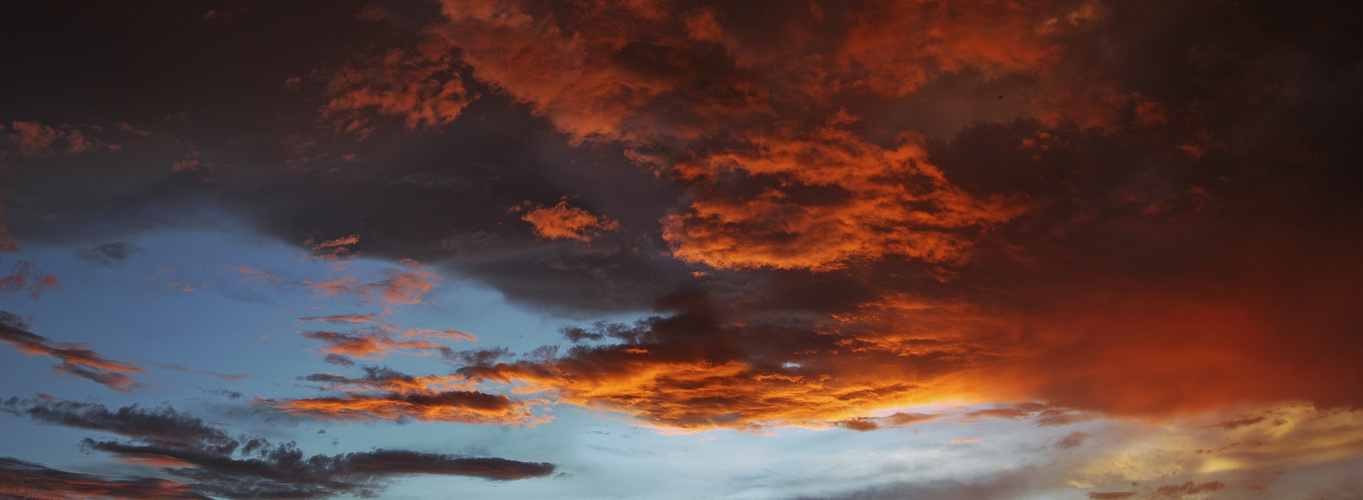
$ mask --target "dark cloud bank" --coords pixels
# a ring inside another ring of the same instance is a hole
[[[124,462],[158,467],[176,481],[147,477],[128,480],[65,472],[10,458],[0,459],[0,493],[19,495],[99,495],[130,498],[326,498],[342,494],[377,497],[389,482],[399,477],[420,474],[464,476],[503,481],[547,476],[555,471],[554,464],[525,462],[493,457],[473,457],[406,450],[377,449],[372,451],[330,455],[307,455],[292,442],[275,444],[263,438],[232,435],[200,419],[168,407],[146,408],[134,405],[112,410],[102,405],[41,397],[33,399],[11,398],[0,403],[0,411],[44,423],[120,435],[126,440],[83,439],[80,447],[88,452],[104,452]]]

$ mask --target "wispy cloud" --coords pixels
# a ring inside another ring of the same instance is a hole
[[[293,414],[326,420],[347,421],[382,420],[409,420],[508,425],[532,425],[549,421],[548,417],[538,416],[531,412],[532,406],[546,404],[546,400],[521,401],[502,395],[484,393],[476,390],[468,377],[461,375],[415,377],[385,368],[365,367],[366,377],[352,378],[328,374],[314,374],[301,378],[306,381],[324,383],[323,389],[344,391],[344,396],[285,400],[261,399],[255,403],[276,408]]]
[[[148,372],[133,364],[109,360],[99,353],[81,344],[56,342],[27,331],[28,325],[21,317],[5,311],[0,311],[0,340],[10,344],[17,350],[31,356],[42,355],[58,358],[62,363],[52,369],[58,372],[93,381],[119,392],[129,393],[140,385],[130,373],[143,374]]]

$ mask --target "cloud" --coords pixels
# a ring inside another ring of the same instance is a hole
[[[511,425],[533,425],[550,420],[530,413],[531,405],[545,401],[518,401],[503,395],[489,394],[473,390],[467,376],[460,375],[415,377],[386,368],[364,367],[366,375],[360,379],[328,374],[315,374],[304,377],[300,380],[327,384],[321,389],[343,391],[345,396],[284,400],[258,399],[257,404],[273,407],[297,415],[335,421],[393,420],[404,421],[410,419],[426,421]]]
[[[0,293],[11,293],[22,290],[28,290],[30,298],[35,299],[39,298],[44,290],[60,290],[62,286],[55,274],[48,273],[37,267],[33,261],[26,261],[20,260],[15,263],[9,274],[0,278]]]
[[[181,365],[173,364],[154,363],[148,362],[148,364],[155,366],[159,368],[177,371],[185,373],[189,373],[209,375],[216,377],[228,382],[250,378],[252,375],[242,374],[230,374],[198,370],[192,369]]]
[[[97,126],[61,124],[54,127],[42,123],[30,121],[12,121],[11,126],[12,131],[5,136],[6,141],[13,149],[7,151],[0,148],[0,160],[9,152],[24,158],[33,159],[49,158],[58,153],[78,155],[100,150],[119,150],[120,146],[107,144],[89,136],[103,131]],[[0,124],[0,132],[4,131],[4,126]]]
[[[327,498],[339,495],[376,496],[393,478],[416,474],[468,476],[500,481],[543,477],[555,471],[554,464],[525,462],[493,457],[474,457],[407,450],[382,449],[333,455],[305,455],[293,442],[275,445],[263,438],[241,436],[235,438],[195,417],[168,408],[152,409],[129,406],[114,410],[92,403],[79,403],[43,398],[23,401],[12,398],[4,403],[3,411],[29,416],[41,422],[113,433],[128,437],[132,441],[100,441],[87,438],[81,443],[84,450],[110,453],[122,461],[161,468],[165,473],[185,479],[185,484],[149,479],[117,483],[84,475],[85,483],[76,482],[74,476],[6,458],[0,482],[1,492],[24,491],[35,494],[101,494],[138,497],[161,493],[167,498],[205,498],[212,495],[233,498]],[[52,476],[72,481],[42,480]],[[33,490],[20,490],[25,485]]]
[[[325,420],[340,421],[405,420],[414,419],[419,421],[476,424],[492,424],[508,426],[530,426],[549,421],[548,418],[532,414],[530,408],[534,403],[513,400],[506,396],[479,392],[454,390],[456,391],[424,391],[382,394],[371,396],[350,393],[342,397],[328,397],[286,400],[259,400],[258,404],[272,407],[296,415]]]
[[[334,239],[317,242],[310,238],[303,243],[302,245],[314,253],[313,258],[323,260],[335,260],[343,258],[351,258],[359,255],[351,247],[358,244],[359,236],[354,234]]]
[[[597,346],[578,345],[560,357],[551,350],[540,356],[513,362],[464,366],[458,372],[483,381],[521,384],[520,392],[545,391],[561,402],[624,411],[656,426],[683,428],[748,428],[772,425],[825,425],[860,417],[866,409],[893,407],[934,400],[947,385],[933,385],[940,375],[950,373],[972,363],[970,356],[946,351],[924,352],[914,355],[867,351],[849,359],[837,354],[854,346],[847,343],[853,338],[811,328],[797,328],[774,324],[724,325],[708,306],[697,306],[668,317],[653,317],[631,326],[603,326],[594,335],[609,336],[621,342]],[[863,369],[853,370],[843,363],[855,363]]]
[[[1108,500],[1130,498],[1136,496],[1138,492],[1132,491],[1126,491],[1124,492],[1114,491],[1108,492],[1089,492],[1086,496],[1091,499],[1100,500]]]
[[[338,323],[342,324],[349,323],[360,323],[371,322],[380,317],[385,315],[376,314],[356,314],[332,315],[326,316],[304,317],[297,318],[298,321],[319,321],[331,323]]]
[[[351,61],[331,76],[325,88],[329,101],[321,108],[324,116],[334,121],[335,130],[355,134],[362,139],[372,132],[370,113],[400,118],[407,129],[426,129],[448,124],[458,117],[473,97],[463,86],[451,48],[436,40],[427,40],[413,50],[392,49],[377,57]]]
[[[81,344],[54,342],[46,338],[27,331],[27,323],[16,315],[5,311],[0,311],[0,340],[10,344],[17,350],[30,356],[41,355],[50,356],[61,360],[63,364],[53,367],[55,371],[90,380],[105,386],[114,391],[129,393],[140,385],[131,373],[142,374],[149,373],[134,364],[113,361],[106,359],[100,354]]]
[[[9,207],[3,203],[4,199],[3,196],[0,196],[0,252],[15,252],[19,251],[16,241],[10,233],[6,220],[6,213]],[[0,159],[4,159],[1,155]]]
[[[1260,416],[1256,417],[1248,417],[1240,419],[1226,421],[1217,423],[1212,425],[1228,430],[1233,430],[1237,428],[1256,424],[1265,420],[1265,416]]]
[[[953,185],[927,160],[925,151],[909,138],[890,148],[883,148],[860,139],[836,123],[813,131],[788,131],[742,139],[741,146],[674,166],[678,175],[698,187],[691,205],[664,220],[664,236],[678,259],[726,269],[773,268],[824,271],[845,267],[852,262],[865,262],[900,256],[935,264],[959,264],[969,260],[971,243],[968,234],[1009,220],[1027,211],[1023,202],[997,197],[979,200]],[[741,190],[755,193],[749,197],[734,197]]]
[[[1193,495],[1205,492],[1213,492],[1222,490],[1228,488],[1222,481],[1212,481],[1200,483],[1195,483],[1191,480],[1182,484],[1176,484],[1162,485],[1156,489],[1156,494],[1162,496],[1176,498],[1182,498],[1187,495]]]
[[[207,499],[212,498],[196,492],[193,488],[183,484],[156,478],[140,478],[132,480],[119,480],[85,474],[73,473],[49,468],[36,464],[7,457],[0,457],[0,494],[11,495],[18,498],[42,497],[47,498],[87,498],[91,497],[112,498],[189,499]]]
[[[122,266],[125,260],[134,255],[144,253],[146,250],[126,242],[102,243],[90,248],[83,248],[77,249],[76,253],[79,258],[112,268]]]
[[[404,341],[391,338],[388,331],[378,328],[372,328],[368,330],[360,330],[352,334],[348,334],[329,331],[304,331],[302,337],[322,341],[325,345],[321,349],[322,354],[364,358],[377,358],[387,354],[404,350],[429,351],[437,351],[449,349],[442,344],[421,340]]]
[[[561,201],[551,208],[526,203],[526,214],[521,218],[532,224],[535,234],[548,239],[571,239],[587,242],[600,232],[619,229],[619,223],[603,216],[594,215],[581,208],[569,206],[566,201]]]
[[[356,277],[348,276],[325,282],[316,282],[304,281],[305,285],[320,292],[323,296],[340,295],[354,295],[366,302],[376,302],[372,297],[376,297],[389,304],[416,304],[421,302],[422,295],[432,289],[439,279],[438,275],[427,271],[421,266],[412,261],[403,261],[408,270],[392,268],[385,269],[383,273],[388,278],[376,282],[358,283]]]
[[[1076,413],[1029,417],[1038,424],[1067,425],[1092,414],[1158,416],[1203,412],[1251,401],[1305,398],[1324,405],[1357,404],[1363,381],[1356,360],[1360,267],[1359,184],[1356,113],[1343,112],[1360,99],[1351,14],[1323,4],[1285,12],[1260,5],[1068,2],[836,2],[832,5],[563,2],[550,9],[535,1],[443,2],[440,18],[382,40],[400,50],[353,62],[358,75],[313,98],[308,114],[355,89],[371,104],[339,106],[332,120],[354,112],[360,128],[395,129],[382,145],[376,132],[354,151],[368,161],[345,165],[344,175],[283,173],[248,166],[211,192],[149,182],[112,199],[105,171],[73,165],[69,175],[26,173],[23,214],[63,213],[49,223],[20,218],[22,232],[54,242],[83,228],[143,228],[115,218],[186,195],[228,204],[262,232],[290,242],[304,235],[364,235],[366,257],[415,258],[491,285],[515,302],[586,320],[606,311],[655,310],[644,326],[571,331],[583,344],[550,359],[473,365],[469,374],[523,383],[586,406],[616,408],[659,426],[740,426],[755,422],[822,422],[864,428],[903,405],[945,400],[1047,403]],[[547,240],[508,206],[563,196],[620,226],[581,245]],[[403,304],[421,300],[425,278],[342,279],[312,284],[318,292]],[[470,100],[450,122],[422,106],[383,108],[382,95],[458,102],[435,91],[457,75]],[[659,301],[679,289],[708,293],[705,305],[680,313]],[[439,128],[446,134],[397,134]]]
[[[0,403],[0,411],[25,416],[42,423],[112,433],[169,447],[184,446],[229,450],[236,446],[234,438],[221,429],[187,413],[178,412],[171,407],[145,408],[135,405],[112,410],[101,404],[70,401],[42,396],[32,399],[21,399],[13,397]]]
[[[1081,432],[1075,432],[1065,436],[1054,445],[1058,449],[1071,449],[1081,446],[1085,440],[1094,437],[1093,435]]]

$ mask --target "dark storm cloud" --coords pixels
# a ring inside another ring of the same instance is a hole
[[[44,290],[60,290],[62,286],[56,275],[45,271],[39,268],[31,261],[20,260],[16,262],[8,274],[0,277],[0,293],[11,293],[26,290],[30,298],[35,299],[39,298]]]
[[[170,498],[200,498],[207,495],[235,498],[326,498],[339,495],[375,496],[395,477],[419,474],[468,476],[492,480],[513,480],[547,476],[556,469],[553,464],[516,461],[493,457],[472,457],[405,450],[378,449],[373,451],[330,455],[306,455],[293,443],[273,444],[262,438],[243,436],[233,437],[198,418],[168,407],[153,409],[131,406],[110,410],[102,405],[41,398],[26,400],[12,398],[2,403],[4,412],[31,417],[39,422],[118,434],[132,439],[126,442],[85,439],[80,446],[86,450],[106,452],[125,462],[161,467],[167,473],[185,480],[184,484],[149,479],[121,482],[92,477],[85,483],[110,488],[110,495],[139,496],[135,487],[157,487],[183,495]],[[37,479],[65,473],[15,461],[7,464],[1,492],[8,493],[26,485],[32,495],[71,492],[94,494],[101,490],[74,490],[76,482],[45,482]],[[122,485],[131,489],[114,489],[109,485]]]
[[[390,260],[409,258],[485,282],[515,301],[581,317],[609,310],[660,310],[641,325],[563,331],[579,345],[562,356],[508,363],[470,358],[467,373],[491,380],[532,382],[578,404],[618,408],[660,425],[695,426],[814,420],[867,428],[850,407],[882,408],[943,398],[1048,402],[1062,407],[1135,414],[1199,411],[1249,399],[1306,398],[1325,404],[1357,404],[1363,377],[1357,364],[1363,213],[1358,11],[1323,3],[1297,7],[1226,3],[968,2],[702,3],[453,0],[396,17],[350,5],[314,20],[298,7],[267,6],[206,33],[142,28],[202,16],[202,10],[100,17],[100,32],[135,28],[162,37],[124,52],[205,77],[170,91],[222,94],[182,111],[151,91],[134,91],[128,105],[174,117],[158,126],[175,139],[89,155],[14,158],[5,175],[13,234],[38,241],[69,242],[88,229],[130,233],[230,212],[263,233],[297,244],[358,236],[353,251]],[[90,95],[107,95],[142,74],[113,63],[61,81],[119,81]],[[169,48],[202,36],[231,49],[211,68]],[[16,66],[46,77],[78,71],[11,54]],[[700,288],[704,303],[681,308],[659,303],[674,291]],[[290,23],[318,30],[302,42],[273,44]],[[112,98],[83,103],[145,128],[158,120],[122,118]],[[25,80],[9,84],[56,103],[62,96]],[[173,172],[194,151],[204,168]],[[1041,425],[1077,421],[1058,414],[1036,417]],[[29,111],[36,123],[62,123]]]
[[[227,212],[255,221],[261,230],[292,244],[358,234],[360,254],[388,259],[414,258],[484,280],[518,299],[567,312],[581,307],[610,310],[634,307],[665,290],[681,274],[655,258],[658,241],[647,238],[615,238],[584,245],[537,240],[532,224],[506,211],[527,201],[551,205],[565,195],[592,197],[597,202],[581,207],[629,226],[632,234],[646,233],[677,192],[650,174],[638,171],[616,152],[576,150],[538,119],[505,111],[512,104],[479,82],[467,83],[469,96],[479,95],[461,109],[459,120],[432,104],[442,95],[437,82],[431,95],[413,78],[458,77],[459,69],[409,64],[396,54],[440,58],[451,49],[424,46],[417,36],[388,31],[383,23],[356,19],[362,9],[354,2],[320,18],[304,9],[258,6],[251,15],[201,31],[176,29],[176,20],[202,17],[201,9],[115,12],[71,12],[49,31],[31,34],[39,40],[65,27],[75,32],[133,30],[158,36],[114,52],[158,60],[157,68],[186,68],[198,86],[222,87],[222,100],[169,102],[159,93],[127,89],[131,99],[114,100],[158,113],[141,120],[129,115],[127,108],[102,111],[157,134],[122,150],[63,164],[68,174],[57,180],[36,169],[39,159],[6,171],[7,185],[23,186],[24,216],[13,222],[27,241],[67,243],[90,237],[123,237],[151,229],[211,225]],[[78,86],[100,80],[120,85],[146,66],[116,57],[106,65],[89,65],[80,78],[61,78]],[[199,68],[204,62],[172,48],[188,44],[221,42],[232,48],[224,57],[254,61],[248,66]],[[334,118],[359,113],[377,129],[359,143],[352,136],[311,129],[324,111]],[[212,171],[173,171],[171,166],[188,152],[191,143],[201,159],[218,164]],[[382,35],[398,52],[344,47],[365,36]],[[306,43],[266,43],[254,32],[283,37],[285,31],[302,36]],[[279,73],[304,76],[298,91],[278,89]],[[16,63],[42,75],[72,70],[41,65],[21,57]],[[309,35],[276,28],[284,19],[307,20]],[[43,18],[54,13],[16,8],[9,20]],[[316,59],[322,45],[357,58]],[[47,96],[53,89],[26,89],[13,95]],[[159,115],[183,112],[187,118],[164,122]],[[365,74],[387,74],[394,81],[369,81]],[[224,144],[223,134],[239,134],[240,140]],[[58,54],[77,62],[90,54]],[[186,77],[178,72],[161,78],[179,82]],[[333,100],[306,97],[335,92]],[[54,44],[45,50],[60,52],[68,44]],[[232,101],[257,103],[252,106],[226,105]],[[594,164],[591,170],[576,169],[575,164]],[[297,135],[283,147],[277,139]],[[250,109],[270,109],[267,117]],[[114,36],[115,45],[132,39]],[[420,125],[409,132],[403,122]],[[93,104],[102,109],[113,100]]]
[[[126,242],[114,242],[101,244],[90,248],[81,248],[76,251],[77,256],[81,259],[97,263],[106,267],[119,267],[123,265],[125,260],[136,254],[146,253],[144,249]]]

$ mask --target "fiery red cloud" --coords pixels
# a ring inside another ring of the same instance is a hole
[[[269,83],[240,111],[212,101],[186,111],[149,96],[152,117],[100,125],[34,115],[0,123],[0,179],[21,187],[0,189],[0,252],[18,251],[16,237],[78,248],[76,265],[116,269],[145,249],[109,238],[200,226],[199,204],[239,219],[241,228],[308,253],[297,263],[331,270],[289,280],[239,264],[233,287],[270,283],[281,294],[344,299],[383,309],[368,315],[290,306],[289,318],[329,328],[300,332],[337,372],[307,375],[297,384],[321,394],[253,398],[255,412],[342,422],[385,420],[535,426],[556,403],[615,412],[632,422],[668,429],[763,431],[783,425],[856,432],[1004,418],[1050,432],[1044,448],[1077,457],[1111,438],[1080,422],[1204,419],[1182,431],[1204,442],[1238,439],[1240,449],[1156,444],[1198,475],[1153,474],[1155,455],[1074,465],[1066,484],[1091,498],[1188,497],[1244,492],[1248,483],[1207,473],[1266,468],[1298,455],[1307,468],[1360,455],[1355,407],[1363,403],[1363,225],[1359,12],[1319,3],[1283,6],[1228,2],[1057,0],[430,0],[407,6],[379,1],[337,17],[346,31],[323,58],[306,44],[236,81]],[[431,297],[477,296],[436,287],[455,276],[494,290],[501,301],[565,322],[629,316],[642,320],[560,329],[567,342],[517,330],[480,335],[504,343],[456,353],[451,342],[479,340],[459,329],[398,327],[400,312],[449,313]],[[41,338],[13,315],[0,317],[0,338],[26,354],[58,358],[57,370],[128,393],[145,365],[111,361],[86,347]],[[399,470],[509,479],[547,475],[553,466],[377,451],[327,459],[348,478],[393,462]],[[198,456],[138,437],[136,443],[88,442],[130,464],[204,468]],[[0,280],[0,292],[39,296],[62,284],[26,259]],[[452,365],[425,377],[360,365],[398,353],[387,360]],[[248,10],[198,12],[188,18],[220,28],[249,19]],[[991,447],[994,437],[954,435],[940,442],[954,450]],[[1121,473],[1145,473],[1143,483],[1086,481]],[[255,304],[269,300],[222,286],[222,296]],[[132,147],[158,166],[138,167],[143,156],[104,160]],[[183,290],[213,290],[208,281],[184,277]],[[377,260],[393,265],[368,277],[358,270]],[[362,480],[341,490],[368,495]]]

